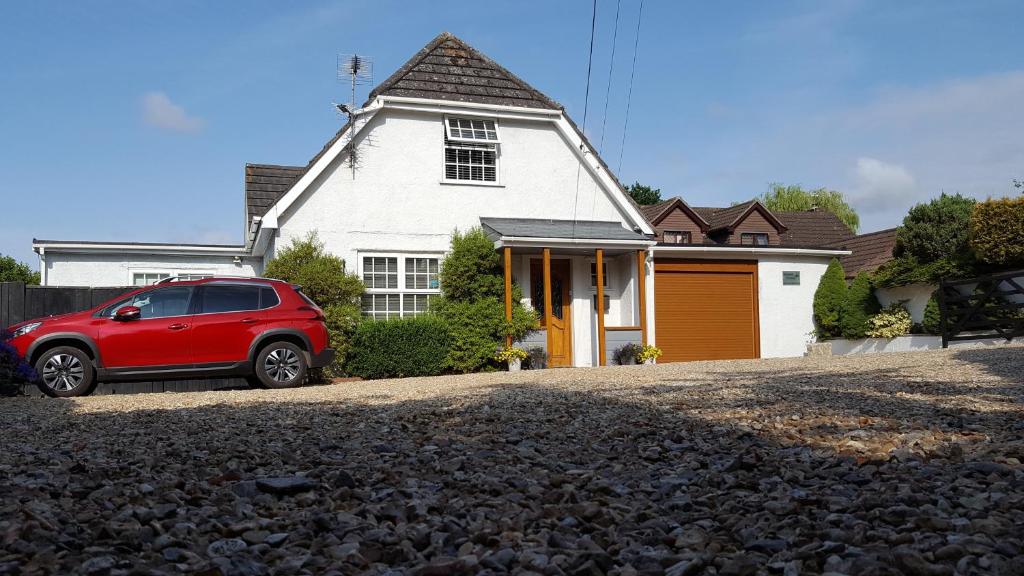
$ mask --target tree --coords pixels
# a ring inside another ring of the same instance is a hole
[[[880,312],[881,306],[875,295],[869,275],[862,272],[856,276],[849,288],[842,309],[840,321],[842,336],[849,339],[863,338],[871,326],[869,322],[870,317]]]
[[[828,211],[834,214],[855,233],[859,230],[859,217],[855,209],[851,207],[841,192],[822,188],[811,190],[805,190],[799,185],[785,185],[773,183],[768,191],[758,198],[770,211],[807,211],[815,208]]]
[[[901,226],[897,228],[896,242],[893,252],[894,259],[880,267],[875,276],[876,284],[882,286],[895,286],[919,283],[933,283],[943,278],[969,277],[975,272],[977,264],[969,243],[970,220],[976,201],[958,194],[950,195],[944,194],[926,203],[917,204],[910,209]]]
[[[17,261],[13,257],[0,255],[0,282],[22,282],[26,284],[35,285],[40,284],[40,273],[32,271],[28,265]]]
[[[841,322],[843,311],[847,298],[847,287],[844,270],[838,260],[833,258],[828,266],[819,283],[814,296],[813,305],[814,319],[816,323],[819,337],[825,339],[839,337],[842,332]]]
[[[661,190],[637,182],[627,187],[627,191],[637,204],[644,205],[649,205],[661,202]]]
[[[336,360],[327,370],[333,376],[344,375],[344,364],[351,346],[351,339],[356,327],[361,320],[361,297],[365,288],[359,276],[345,272],[343,259],[327,253],[316,232],[310,232],[304,239],[293,238],[290,245],[279,251],[267,265],[264,272],[266,276],[283,280],[300,285],[304,294],[324,310],[332,347],[336,350]]]
[[[516,341],[538,326],[535,312],[521,305],[522,293],[518,285],[513,285],[513,315],[511,323],[506,320],[504,305],[504,272],[500,254],[494,250],[494,244],[479,227],[462,234],[457,231],[453,234],[450,251],[443,261],[440,276],[442,295],[431,307],[431,311],[442,317],[448,323],[453,340],[448,360],[451,370],[458,372],[473,372],[492,366],[495,351],[504,344],[504,339],[509,335]]]

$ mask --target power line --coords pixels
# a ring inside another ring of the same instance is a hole
[[[614,28],[612,47],[606,90],[601,137],[599,145],[599,153],[603,151],[603,142],[605,137],[610,90],[617,42],[617,33],[619,18],[621,4],[621,0],[617,0],[617,3]]]
[[[631,71],[627,99],[627,104],[625,114],[624,125],[620,150],[617,172],[620,173],[627,132],[630,107],[632,90],[635,73],[635,66],[637,57],[638,45],[640,37],[640,29],[642,18],[643,0],[641,0],[638,15]]]
[[[589,98],[589,93],[592,67],[593,51],[595,34],[596,22],[597,0],[593,0],[591,30],[585,96],[585,102],[583,122],[581,133],[583,136],[580,143],[580,149],[583,150],[584,146],[583,140],[585,136]],[[581,166],[584,158],[577,167],[576,188],[574,200],[572,237],[575,238],[575,233],[580,177]]]

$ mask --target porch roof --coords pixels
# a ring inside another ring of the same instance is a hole
[[[485,218],[480,219],[484,231],[495,241],[518,238],[541,239],[550,239],[564,241],[611,241],[616,244],[624,242],[647,245],[652,242],[648,237],[641,233],[626,229],[621,223],[612,221],[561,220],[516,218]]]

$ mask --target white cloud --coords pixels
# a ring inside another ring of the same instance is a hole
[[[184,108],[172,102],[164,92],[149,92],[142,97],[142,108],[143,120],[146,124],[169,131],[183,133],[196,133],[202,130],[205,123],[203,119],[196,116],[189,115]]]
[[[855,172],[855,186],[849,192],[850,201],[861,214],[884,211],[904,207],[908,197],[912,198],[917,196],[917,187],[913,176],[905,167],[866,157],[857,158]]]

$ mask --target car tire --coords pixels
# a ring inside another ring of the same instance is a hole
[[[75,397],[89,395],[93,390],[96,383],[96,374],[91,360],[85,352],[78,348],[66,346],[60,346],[46,351],[36,360],[35,368],[37,375],[36,384],[40,391],[51,397]]]
[[[271,389],[289,388],[301,385],[305,379],[308,365],[304,351],[299,347],[289,342],[273,342],[264,347],[257,356],[254,368],[254,373],[263,387]]]

